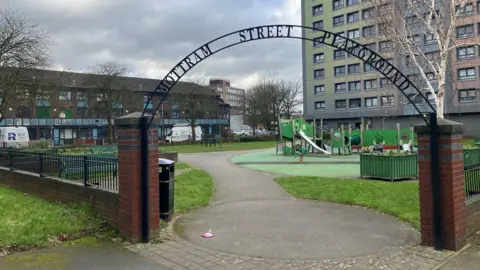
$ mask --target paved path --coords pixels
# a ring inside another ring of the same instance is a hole
[[[3,257],[0,257],[0,269],[5,270],[101,270],[166,270],[167,268],[149,259],[144,258],[119,245],[109,242],[97,241],[93,244],[63,245],[51,248],[34,251],[22,252]]]
[[[182,155],[179,159],[208,171],[215,178],[217,191],[215,198],[210,206],[179,218],[167,231],[163,244],[133,245],[128,248],[167,266],[182,269],[339,269],[347,267],[355,269],[384,269],[403,266],[399,269],[431,269],[451,254],[415,246],[419,236],[410,227],[390,216],[379,214],[362,208],[328,203],[311,202],[292,198],[274,182],[271,175],[230,164],[230,158],[239,152],[218,152]],[[204,240],[200,235],[211,229],[216,237]]]

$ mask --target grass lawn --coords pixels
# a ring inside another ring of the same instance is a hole
[[[420,214],[417,182],[395,182],[397,183],[369,180],[359,180],[313,177],[299,177],[282,177],[275,179],[285,190],[293,196],[298,198],[341,203],[362,206],[380,211],[395,216],[401,220],[408,222],[414,227],[418,229],[420,225]]]
[[[192,168],[180,175],[175,177],[175,189],[174,208],[175,214],[182,214],[208,205],[215,191],[213,178],[205,171],[200,169]]]
[[[60,240],[66,240],[76,237],[99,231],[102,227],[103,221],[96,218],[90,208],[85,205],[70,206],[49,202],[36,197],[22,193],[8,187],[0,186],[0,249],[15,250],[20,250],[32,247],[39,247],[51,245]]]
[[[169,145],[160,147],[161,151],[171,152],[188,153],[207,152],[228,151],[250,150],[255,149],[262,149],[275,147],[277,141],[257,141],[255,142],[245,142],[227,143],[223,143],[221,148],[218,146],[214,147],[206,146],[201,146],[200,141],[195,144],[177,145]]]
[[[175,165],[175,170],[182,170],[189,169],[190,167],[190,165],[184,162],[177,162],[173,165]]]

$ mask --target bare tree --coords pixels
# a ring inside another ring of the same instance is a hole
[[[195,143],[196,139],[196,133],[195,129],[197,120],[203,118],[218,117],[219,111],[219,101],[215,92],[207,86],[205,78],[196,78],[198,79],[193,79],[187,82],[181,82],[174,87],[169,95],[169,101],[172,105],[172,113],[176,113],[178,117],[186,120],[190,126],[192,134],[190,142]]]
[[[10,104],[28,103],[32,101],[36,96],[31,94],[40,89],[46,90],[46,86],[40,87],[40,81],[32,71],[33,69],[44,68],[48,66],[50,58],[48,48],[50,38],[46,32],[41,29],[34,23],[29,21],[24,14],[18,14],[12,11],[5,9],[0,9],[0,112],[0,121],[4,117]]]
[[[109,143],[113,143],[113,127],[112,120],[114,116],[114,110],[123,107],[124,102],[128,101],[132,94],[133,89],[127,84],[125,79],[123,76],[127,75],[130,71],[128,66],[122,63],[116,62],[107,62],[96,65],[92,68],[90,76],[86,80],[86,85],[88,86],[92,96],[96,98],[96,102],[92,109],[99,111],[106,116],[108,128],[108,137]]]
[[[416,86],[420,89],[425,89],[434,101],[436,105],[437,117],[444,118],[444,100],[446,88],[446,77],[449,72],[448,66],[451,53],[460,47],[472,44],[466,37],[471,36],[468,29],[466,33],[456,31],[457,23],[466,23],[465,13],[474,12],[465,7],[474,7],[467,4],[469,0],[408,0],[402,1],[380,0],[370,0],[362,5],[370,9],[367,17],[378,26],[379,37],[385,41],[380,43],[379,52],[395,51],[397,56],[405,60],[407,68],[419,76]],[[438,92],[432,84],[435,79],[438,83]],[[422,39],[426,44],[422,46]]]
[[[302,88],[301,80],[295,79],[289,81],[272,77],[261,79],[261,80],[248,90],[246,101],[246,111],[250,122],[256,125],[262,123],[269,131],[274,127],[273,123],[276,122],[279,116],[288,117],[295,111],[295,107],[301,104],[302,102],[301,98]]]

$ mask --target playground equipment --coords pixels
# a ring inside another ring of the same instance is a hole
[[[394,149],[408,151],[412,151],[412,146],[415,141],[415,135],[412,127],[401,129],[399,123],[396,130],[369,130],[367,125],[364,129],[363,120],[360,129],[353,130],[349,124],[346,131],[343,125],[336,131],[331,129],[331,149],[332,154],[347,155],[351,155],[354,149],[359,150],[363,147],[371,147],[375,150],[382,151],[385,149]]]
[[[314,149],[326,155],[331,155],[331,153],[320,147],[314,142],[318,141],[315,137],[314,127],[306,122],[303,118],[298,118],[294,119],[293,118],[289,119],[279,119],[279,139],[277,140],[277,144],[276,153],[282,152],[284,155],[288,155],[295,156],[295,145],[297,145],[297,138],[300,139],[299,145],[305,148],[309,152],[314,152]],[[313,138],[313,141],[310,139]],[[286,144],[289,143],[290,145]]]

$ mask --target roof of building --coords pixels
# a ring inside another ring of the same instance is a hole
[[[93,88],[100,83],[105,80],[108,76],[76,72],[39,69],[28,69],[30,70],[23,69],[24,73],[22,76],[31,76],[36,79],[43,80],[65,87],[90,88]],[[116,84],[126,89],[130,89],[134,91],[147,92],[153,92],[161,81],[154,79],[123,76],[118,76],[116,79]],[[172,88],[171,93],[175,93],[179,91],[187,91],[193,87],[195,87],[195,93],[215,96],[221,99],[221,95],[207,86],[204,86],[190,82],[184,82],[180,81]]]

